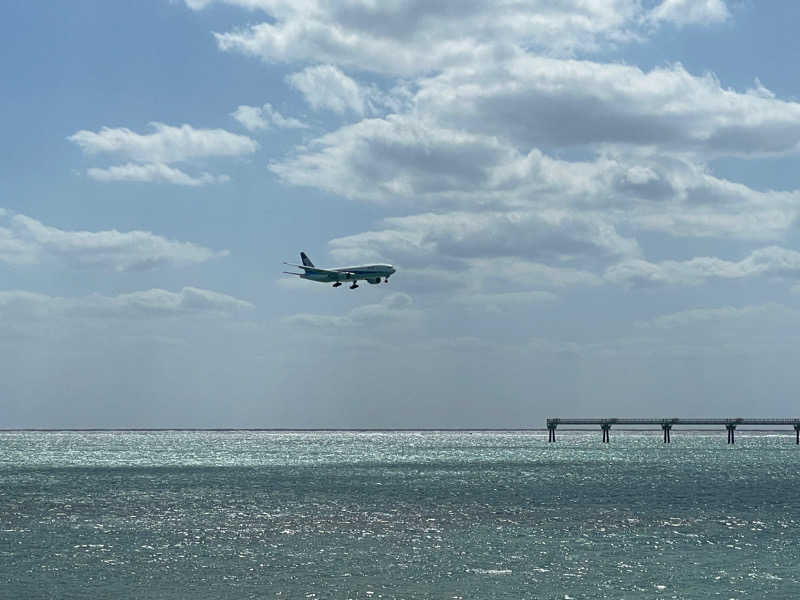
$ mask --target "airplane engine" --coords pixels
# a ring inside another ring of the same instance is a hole
[[[372,284],[378,284],[381,282],[381,278],[379,277],[377,277],[375,278],[367,280]]]

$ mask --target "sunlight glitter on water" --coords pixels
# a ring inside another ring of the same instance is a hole
[[[796,488],[798,451],[790,435],[747,434],[737,438],[736,448],[726,446],[724,433],[673,432],[673,444],[662,445],[659,432],[616,432],[611,444],[601,444],[598,432],[565,432],[551,445],[543,432],[244,432],[185,432],[1,433],[0,456],[0,581],[21,598],[82,596],[184,598],[355,597],[414,598],[447,597],[484,598],[558,597],[592,598],[705,597],[729,594],[739,597],[789,597],[800,592],[795,566],[800,558],[794,539],[800,513]]]

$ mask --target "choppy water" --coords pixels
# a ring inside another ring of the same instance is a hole
[[[672,445],[661,444],[661,433],[612,433],[612,444],[600,444],[600,433],[559,433],[559,442],[547,445],[546,433],[270,433],[264,432],[0,433],[0,599],[75,598],[152,599],[341,598],[800,598],[800,452],[790,431],[780,435],[738,433],[735,447],[727,447],[725,431],[702,435],[674,430]]]

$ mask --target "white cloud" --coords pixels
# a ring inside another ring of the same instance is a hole
[[[558,215],[444,213],[385,219],[387,229],[361,233],[329,241],[330,253],[338,263],[392,262],[399,270],[392,278],[406,289],[413,289],[419,294],[445,293],[462,303],[500,289],[509,292],[553,290],[579,286],[597,286],[602,279],[586,269],[593,264],[607,264],[627,255],[637,255],[638,245],[588,221],[560,222]]]
[[[534,291],[497,292],[491,293],[478,293],[467,295],[457,297],[456,301],[483,312],[484,311],[500,313],[509,308],[522,307],[530,307],[535,305],[553,302],[557,300],[557,296],[551,292],[547,291],[534,290]]]
[[[800,191],[755,190],[744,185],[715,177],[708,168],[687,160],[674,159],[664,156],[639,157],[622,155],[595,162],[597,177],[605,180],[588,193],[594,197],[594,204],[604,205],[614,212],[613,222],[638,230],[655,231],[678,237],[734,238],[748,240],[780,240],[794,225],[800,213]],[[629,161],[635,161],[645,165],[651,175],[647,182],[639,182],[631,179]]]
[[[710,322],[721,323],[733,321],[739,321],[766,315],[772,315],[786,308],[776,304],[738,307],[727,306],[723,307],[690,309],[660,316],[648,321],[639,323],[640,327],[651,327],[661,329],[672,329]]]
[[[663,0],[663,2],[652,10],[650,17],[654,22],[669,21],[679,25],[702,24],[710,24],[722,22],[731,17],[724,0]]]
[[[343,196],[381,202],[424,194],[459,192],[466,188],[486,187],[493,166],[515,156],[514,150],[492,139],[461,131],[449,130],[406,116],[391,115],[384,119],[367,119],[318,138],[311,143],[311,149],[296,157],[271,163],[270,169],[290,184],[312,186]]]
[[[785,373],[786,367],[796,361],[796,350],[800,335],[800,311],[772,301],[764,304],[740,306],[716,306],[687,309],[636,322],[630,333],[619,337],[586,343],[565,343],[550,339],[531,339],[531,347],[550,355],[560,349],[578,355],[587,360],[586,367],[605,371],[606,360],[623,360],[618,366],[620,378],[637,360],[642,368],[654,369],[647,378],[664,379],[669,394],[674,397],[674,386],[706,387],[716,375],[723,379],[723,388],[731,386],[732,380],[743,375],[733,387],[743,384],[749,388],[755,383],[756,391],[762,390],[765,365],[756,365],[757,361],[764,361],[774,367],[775,373]],[[691,370],[701,373],[700,379],[692,382]],[[731,396],[726,396],[721,404],[727,406]],[[678,370],[670,375],[670,362]],[[751,397],[745,399],[744,406],[752,404]],[[757,381],[748,381],[755,372]],[[597,384],[593,379],[591,388]],[[656,389],[651,384],[644,386]]]
[[[203,173],[199,176],[193,177],[182,171],[162,163],[153,163],[145,164],[127,163],[123,165],[118,165],[107,168],[90,168],[86,170],[90,178],[100,181],[159,182],[196,187],[211,184],[228,182],[230,178],[226,175],[212,175],[208,173]]]
[[[748,88],[747,94],[756,96],[761,98],[768,99],[772,99],[776,98],[775,93],[765,87],[757,76],[754,81],[755,88]]]
[[[33,218],[17,214],[8,219],[8,227],[0,227],[0,261],[15,264],[36,264],[46,259],[55,260],[76,268],[97,268],[121,271],[142,270],[168,266],[184,266],[203,262],[227,255],[227,251],[218,252],[192,243],[173,241],[146,231],[121,232],[113,230],[95,232],[83,231],[67,231],[45,225]]]
[[[251,131],[262,129],[268,129],[271,125],[269,121],[263,117],[262,108],[244,105],[240,105],[231,115],[241,124],[247,129]]]
[[[0,262],[19,265],[28,264],[35,264],[37,261],[37,253],[35,245],[29,241],[22,238],[14,228],[0,226]],[[6,215],[5,210],[0,214],[0,218]]]
[[[470,259],[470,270],[466,275],[482,281],[482,289],[515,291],[520,290],[557,290],[572,287],[588,287],[597,286],[602,283],[601,278],[591,272],[581,268],[565,267],[554,267],[542,263],[521,259],[496,258],[492,259]]]
[[[259,57],[268,62],[311,62],[332,64],[349,69],[365,70],[406,77],[433,72],[456,65],[489,62],[527,51],[534,51],[550,55],[569,55],[579,51],[594,51],[646,37],[654,26],[664,22],[707,25],[726,20],[730,15],[723,0],[666,0],[651,10],[639,0],[495,0],[424,2],[359,2],[333,3],[322,0],[293,1],[287,0],[217,0],[251,10],[260,9],[271,17],[270,21],[215,35],[220,48]],[[213,0],[186,0],[187,5],[194,10],[204,9]]]
[[[727,380],[737,375],[730,368],[730,361],[737,357],[743,359],[741,366],[747,377],[758,360],[764,361],[774,366],[776,375],[782,376],[791,369],[790,365],[796,363],[796,351],[800,338],[800,311],[777,302],[769,302],[755,305],[734,306],[730,305],[692,308],[658,316],[636,323],[636,331],[644,335],[640,338],[631,338],[624,340],[634,354],[644,352],[659,356],[673,355],[691,357],[700,365],[708,365],[708,359],[717,356],[725,357],[721,374]],[[762,388],[763,382],[761,373],[758,377],[758,388]],[[764,365],[754,371],[760,372]]]
[[[0,322],[11,322],[37,320],[52,318],[109,318],[132,319],[163,317],[213,315],[221,316],[230,315],[253,308],[252,304],[225,294],[191,287],[184,287],[179,293],[160,289],[154,289],[110,296],[96,294],[74,298],[58,297],[18,290],[0,292]]]
[[[294,327],[301,327],[327,334],[338,336],[342,335],[342,330],[358,330],[370,332],[385,332],[386,330],[399,328],[407,333],[409,328],[413,328],[420,325],[423,313],[413,307],[413,299],[406,293],[389,293],[379,303],[362,305],[352,309],[344,315],[302,314],[293,315],[284,319],[284,323]]]
[[[251,131],[268,129],[273,126],[281,128],[307,128],[308,125],[294,118],[289,118],[285,117],[275,110],[270,103],[266,103],[261,107],[256,107],[244,105],[239,105],[232,115],[235,119],[247,129]]]
[[[463,293],[474,294],[476,287],[480,287],[481,281],[470,277],[464,266],[459,265],[451,270],[442,265],[434,265],[426,267],[410,267],[405,264],[394,263],[399,272],[392,276],[393,284],[410,293],[416,294],[417,296],[442,294],[447,299],[455,299],[463,297]]]
[[[257,56],[269,62],[315,62],[404,76],[434,71],[455,64],[466,64],[476,60],[492,60],[518,52],[523,48],[536,48],[548,52],[565,54],[580,50],[594,50],[605,44],[627,41],[638,37],[634,30],[645,14],[638,0],[599,0],[554,2],[547,0],[456,1],[432,2],[331,3],[320,0],[293,2],[286,0],[224,0],[229,4],[261,9],[269,14],[275,21],[257,24],[244,29],[215,34],[220,48]],[[209,3],[189,0],[188,5],[194,9],[203,8]]]
[[[387,224],[403,229],[421,232],[424,240],[435,245],[435,252],[454,257],[492,257],[515,256],[564,263],[577,259],[584,261],[611,257],[637,255],[639,251],[636,241],[619,235],[610,224],[579,214],[553,210],[532,212],[525,211],[427,214],[387,219]]]
[[[288,80],[292,86],[302,93],[308,103],[316,110],[327,109],[340,114],[351,112],[360,116],[377,112],[378,106],[386,104],[382,93],[375,86],[367,87],[361,85],[334,66],[328,65],[320,65],[310,67],[289,76]]]
[[[416,113],[424,116],[443,128],[463,129],[475,133],[503,137],[525,153],[532,147],[618,144],[632,147],[657,148],[663,151],[701,151],[704,157],[726,155],[745,155],[796,152],[800,143],[800,103],[778,100],[760,85],[757,93],[740,93],[724,88],[712,74],[692,75],[680,64],[644,71],[635,66],[523,55],[499,65],[447,69],[437,76],[421,80],[413,102]]]
[[[271,164],[269,168],[289,184],[310,186],[353,199],[447,212],[455,209],[473,211],[568,211],[573,219],[594,220],[596,227],[611,228],[624,225],[639,230],[660,231],[674,236],[735,237],[743,239],[777,239],[791,227],[800,214],[800,192],[760,191],[713,176],[708,168],[689,159],[649,152],[607,151],[591,161],[567,161],[554,159],[535,149],[525,154],[494,136],[445,127],[407,115],[394,115],[381,119],[367,119],[317,138],[293,157]]]
[[[390,261],[399,266],[400,277],[420,292],[439,293],[446,289],[459,290],[464,299],[481,295],[498,288],[513,291],[551,290],[572,287],[596,286],[604,283],[629,287],[648,287],[658,285],[696,286],[711,280],[729,280],[762,277],[789,280],[800,280],[800,252],[775,246],[756,249],[742,260],[734,261],[716,257],[698,257],[683,261],[669,260],[651,262],[639,257],[640,250],[636,240],[620,236],[609,223],[590,213],[542,212],[536,213],[493,213],[489,212],[425,214],[384,219],[387,228],[330,240],[331,255],[339,262],[367,262]],[[417,279],[428,284],[415,286]]]
[[[580,217],[548,214],[443,213],[384,219],[389,228],[330,240],[331,255],[339,262],[391,261],[399,267],[400,278],[414,280],[421,278],[424,284],[414,289],[434,293],[459,289],[463,300],[479,297],[494,289],[537,291],[607,284],[628,287],[649,287],[661,285],[695,286],[713,280],[729,280],[762,277],[784,280],[800,280],[800,252],[775,246],[756,249],[742,260],[733,261],[711,256],[653,262],[638,257],[640,250],[636,241],[619,236],[612,227],[586,215]]]
[[[765,276],[786,279],[800,279],[800,252],[784,248],[771,246],[755,250],[741,261],[730,261],[714,257],[697,257],[684,261],[667,260],[656,263],[636,259],[624,261],[609,268],[604,278],[611,283],[639,287],[646,287],[656,285],[696,285],[712,279],[740,279],[761,276]]]
[[[110,153],[120,155],[134,161],[148,163],[169,163],[216,156],[239,156],[257,151],[258,144],[250,138],[220,129],[196,129],[187,124],[177,127],[155,122],[151,124],[155,132],[147,134],[139,134],[127,128],[112,128],[104,127],[98,132],[82,130],[66,138],[81,147],[86,154]]]
[[[330,243],[332,254],[340,260],[389,260],[415,265],[428,265],[462,259],[504,257],[517,257],[537,261],[565,264],[575,261],[583,263],[639,255],[639,248],[635,240],[621,237],[608,223],[575,213],[571,214],[563,211],[542,211],[534,212],[513,211],[509,212],[470,212],[428,213],[404,217],[384,219],[389,229],[334,239]]]

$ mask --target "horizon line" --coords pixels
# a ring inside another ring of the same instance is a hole
[[[547,428],[504,428],[500,427],[494,428],[448,428],[444,427],[418,428],[284,428],[248,428],[226,427],[149,427],[145,428],[127,427],[91,427],[85,428],[63,427],[46,428],[38,427],[19,427],[17,428],[0,428],[0,433],[12,433],[35,432],[47,433],[72,432],[78,433],[127,432],[135,433],[140,432],[222,432],[307,433],[317,432],[344,433],[350,432],[354,433],[431,432],[548,432]],[[634,432],[655,431],[660,431],[660,428],[650,427],[616,427],[614,431],[630,431]],[[593,432],[596,428],[582,427],[559,427],[559,431],[566,432]],[[688,427],[681,431],[717,431],[712,427]],[[767,431],[784,432],[784,429],[761,428],[746,429],[742,431]]]

